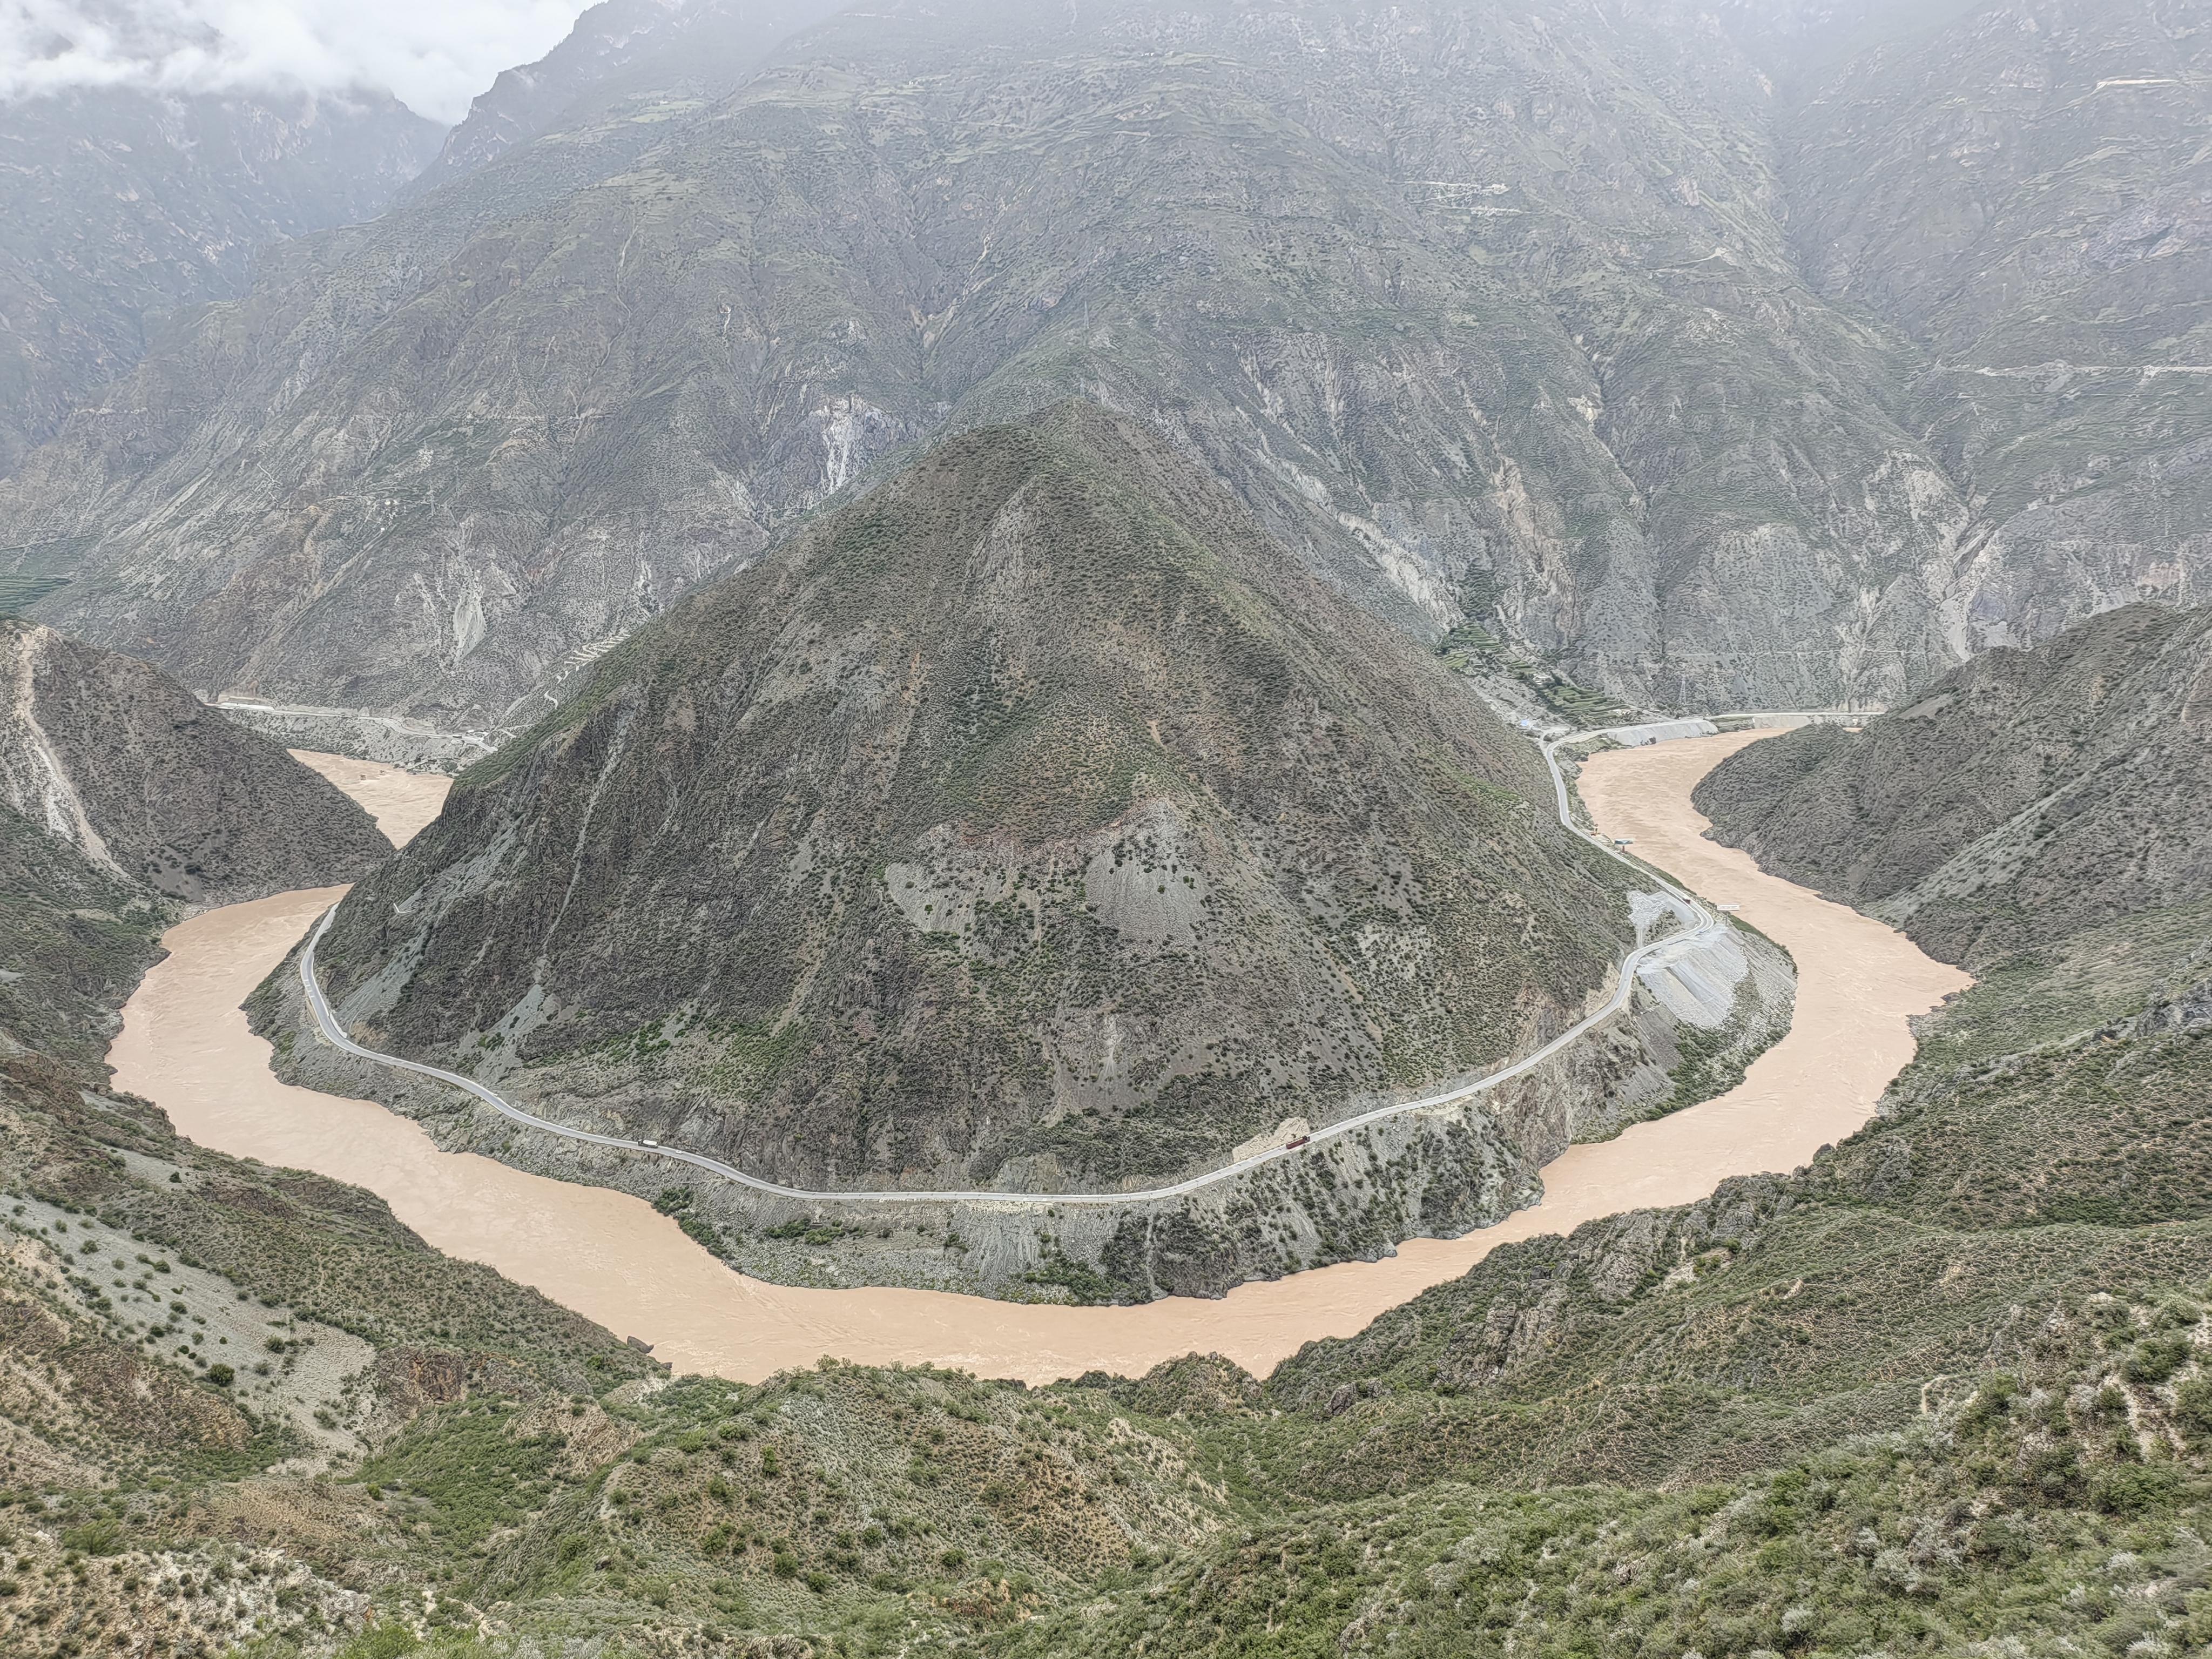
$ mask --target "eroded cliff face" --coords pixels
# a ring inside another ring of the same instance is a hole
[[[2119,597],[2185,597],[2202,579],[2191,262],[2202,42],[2156,0],[2095,8],[2009,0],[1910,21],[1909,48],[1757,28],[1735,9],[1540,4],[1016,7],[970,3],[830,18],[750,68],[763,40],[710,5],[626,36],[610,13],[580,34],[559,115],[526,98],[481,165],[378,222],[281,249],[247,300],[198,315],[0,493],[0,540],[64,547],[76,584],[45,605],[97,638],[139,641],[189,683],[296,703],[390,706],[454,726],[526,725],[556,686],[694,585],[750,558],[796,518],[937,434],[1085,395],[1148,422],[1224,479],[1307,568],[1417,637],[1471,622],[1635,701],[1708,707],[1890,702],[1983,643],[2036,635]],[[1996,313],[1956,298],[2014,245],[2036,280],[1999,278]],[[1989,114],[1960,124],[1950,88],[1988,88]]]
[[[206,904],[232,903],[294,889],[353,880],[391,853],[390,844],[360,806],[268,739],[234,726],[149,665],[71,640],[45,626],[4,618],[0,629],[0,805],[92,867],[82,880],[113,883],[163,899]]]
[[[613,107],[635,80],[666,97],[678,93],[703,102],[726,95],[791,34],[840,10],[839,0],[760,0],[740,6],[716,5],[710,0],[601,0],[579,15],[570,33],[541,60],[503,71],[446,137],[434,159],[398,193],[409,201],[487,166],[549,131],[588,122]]]

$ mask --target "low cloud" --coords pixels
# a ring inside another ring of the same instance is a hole
[[[538,58],[562,39],[587,0],[0,0],[0,100],[74,88],[121,86],[176,93],[266,91],[329,93],[365,89],[389,92],[423,115],[451,125],[503,68]]]

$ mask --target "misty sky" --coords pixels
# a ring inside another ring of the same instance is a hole
[[[126,85],[182,91],[267,89],[335,91],[362,86],[392,92],[419,112],[450,125],[502,69],[536,59],[558,41],[590,0],[0,0],[0,99],[75,86]]]

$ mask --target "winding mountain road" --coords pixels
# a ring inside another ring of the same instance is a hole
[[[513,1121],[568,1139],[684,1164],[770,1196],[810,1204],[988,1203],[1014,1207],[1119,1206],[1171,1199],[1195,1192],[1401,1115],[1457,1103],[1526,1074],[1627,1006],[1638,967],[1656,954],[1723,933],[1728,925],[1693,896],[1653,868],[1621,853],[1611,842],[1582,829],[1574,820],[1570,793],[1555,752],[1560,746],[1634,729],[1614,727],[1537,739],[1555,787],[1558,819],[1566,830],[1658,886],[1696,919],[1696,926],[1638,945],[1626,953],[1618,966],[1616,985],[1605,1004],[1529,1054],[1479,1079],[1422,1098],[1381,1107],[1314,1130],[1300,1146],[1279,1146],[1166,1187],[1138,1190],[1041,1194],[996,1190],[902,1189],[811,1190],[783,1186],[705,1155],[675,1147],[580,1129],[526,1112],[483,1084],[460,1073],[374,1050],[355,1041],[343,1028],[319,982],[315,953],[338,908],[323,914],[300,956],[301,985],[322,1037],[345,1054],[458,1087]]]

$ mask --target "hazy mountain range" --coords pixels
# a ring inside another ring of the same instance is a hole
[[[1891,701],[1984,646],[2033,639],[2111,604],[2203,594],[2211,384],[2197,280],[2212,205],[2203,33],[2173,0],[2002,0],[1922,7],[1540,3],[1028,6],[665,7],[634,0],[595,8],[544,63],[502,77],[391,212],[271,248],[249,294],[175,319],[132,372],[85,404],[0,484],[0,539],[22,573],[72,576],[40,614],[149,654],[198,688],[520,727],[549,706],[542,694],[705,578],[746,561],[838,491],[867,487],[937,435],[1083,395],[1146,422],[1225,481],[1308,568],[1416,637],[1467,623],[1631,701],[1707,707]]]
[[[255,255],[266,243],[373,216],[435,151],[438,129],[386,97],[161,96],[123,88],[48,94],[0,104],[0,472],[11,472],[108,385],[133,371],[176,313],[246,295],[256,276]]]

